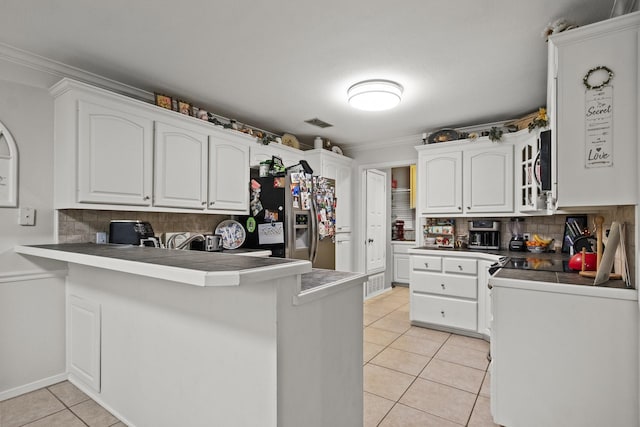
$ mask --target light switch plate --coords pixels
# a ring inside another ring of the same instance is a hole
[[[26,226],[34,226],[35,224],[35,215],[36,213],[34,208],[30,208],[24,207],[26,208],[20,208],[19,211],[19,225]]]

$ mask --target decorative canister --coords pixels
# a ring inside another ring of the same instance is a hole
[[[267,177],[269,174],[270,165],[270,161],[262,161],[261,163],[260,161],[259,172],[259,176],[262,177]]]
[[[321,137],[317,136],[314,140],[314,147],[315,149],[319,149],[323,148],[323,141]]]

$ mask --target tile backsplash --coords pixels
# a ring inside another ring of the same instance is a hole
[[[217,215],[190,213],[170,213],[122,211],[85,210],[73,209],[59,210],[58,225],[58,239],[59,243],[96,242],[96,232],[104,232],[108,233],[110,220],[122,220],[126,219],[148,221],[152,226],[157,237],[166,232],[177,232],[186,231],[200,233],[212,233],[217,225],[222,221],[230,217],[226,215]]]

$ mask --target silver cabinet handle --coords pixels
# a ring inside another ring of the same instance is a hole
[[[442,282],[441,286],[444,291],[445,288],[445,284],[443,283]]]
[[[368,242],[370,244],[374,242],[374,239],[370,238],[369,237]]]
[[[467,210],[471,210],[471,207],[467,206],[466,210],[467,208]]]
[[[206,205],[206,202],[204,201],[200,203],[204,206]]]
[[[445,312],[443,309],[441,312],[442,317],[445,317]]]
[[[460,265],[458,265],[459,270],[462,271],[463,271],[463,267]]]
[[[424,262],[425,268],[429,268],[429,263],[425,262],[425,264]]]
[[[462,207],[460,206],[457,207],[458,210],[462,210]]]
[[[208,204],[211,206],[215,205],[215,201],[213,201]]]
[[[150,200],[150,196],[145,196],[143,200]]]

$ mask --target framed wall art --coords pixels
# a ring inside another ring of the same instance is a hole
[[[157,93],[155,93],[155,103],[156,105],[166,109],[173,110],[173,101],[172,97],[163,94]]]

